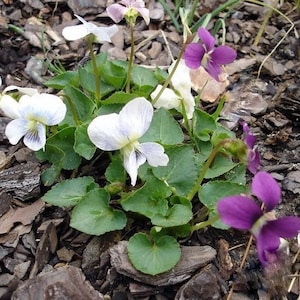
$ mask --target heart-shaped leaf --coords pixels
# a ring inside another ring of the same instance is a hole
[[[166,199],[171,193],[170,189],[165,183],[161,181],[156,178],[153,178],[147,182],[146,182],[144,186],[134,192],[130,193],[129,197],[126,198],[121,201],[122,206],[124,210],[139,213],[150,218],[154,215],[158,213],[165,214],[168,209],[168,202]]]
[[[154,215],[151,219],[152,224],[155,225],[163,227],[172,227],[187,224],[191,219],[193,217],[191,208],[181,204],[175,204],[174,206],[169,209],[166,215],[158,214]]]
[[[146,142],[153,141],[158,142],[165,145],[172,145],[179,144],[183,141],[184,137],[183,133],[177,121],[173,117],[169,111],[161,107],[159,110],[154,113],[152,121],[150,127],[144,136],[139,140],[142,142]]]
[[[136,269],[146,274],[154,275],[162,273],[167,271],[173,268],[179,260],[181,255],[180,247],[175,238],[168,236],[163,236],[154,241],[151,240],[150,237],[143,233],[137,233],[129,240],[128,247],[128,255],[131,262]]]
[[[110,231],[119,230],[125,227],[126,223],[126,217],[123,211],[116,210],[112,209],[109,205],[109,194],[103,189],[97,188],[99,189],[94,189],[89,192],[72,211],[70,226],[78,230],[88,234],[95,235],[101,235],[105,233]]]
[[[154,175],[163,181],[167,182],[167,184],[175,189],[177,195],[182,196],[187,196],[194,186],[197,178],[197,171],[194,158],[195,154],[191,146],[179,146],[169,149],[166,151],[169,157],[169,162],[167,166],[163,167],[157,167],[152,169]]]
[[[50,189],[42,198],[42,200],[53,205],[61,207],[70,207],[74,206],[81,201],[91,188],[97,186],[92,177],[78,177],[80,178],[69,179],[57,184]]]

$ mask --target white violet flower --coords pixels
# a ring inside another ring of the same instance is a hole
[[[75,14],[76,18],[83,24],[71,26],[68,26],[63,29],[62,34],[66,40],[73,41],[83,38],[89,34],[93,34],[96,38],[96,42],[101,43],[108,41],[106,42],[111,42],[111,37],[115,35],[118,31],[118,26],[114,25],[107,27],[100,27],[90,22],[85,21],[83,18]]]
[[[189,69],[181,59],[178,65],[176,70],[173,76],[172,75],[171,83],[174,89],[166,88],[158,99],[154,104],[154,107],[157,108],[175,109],[182,113],[182,104],[184,106],[188,119],[192,119],[195,107],[195,101],[193,96],[191,92],[191,88],[192,84],[190,78]],[[154,91],[152,92],[150,96],[153,100],[159,92],[163,86],[158,85]],[[176,62],[175,60],[169,68],[168,71],[170,74]]]
[[[46,141],[46,125],[51,126],[60,123],[64,118],[67,110],[66,106],[60,98],[54,95],[43,93],[42,94],[36,93],[35,94],[32,88],[32,95],[25,94],[20,98],[19,102],[8,95],[2,95],[0,103],[0,108],[7,117],[14,119],[6,127],[5,133],[10,143],[14,145],[18,143],[20,139],[24,136],[24,144],[33,151],[37,151],[45,147]],[[21,88],[16,88],[20,91],[25,91]]]
[[[150,102],[143,97],[139,97],[132,100],[123,107],[119,114],[115,113],[98,116],[90,123],[87,130],[90,139],[100,150],[109,151],[120,150],[124,158],[123,164],[125,169],[131,178],[131,184],[135,186],[137,179],[138,168],[147,161],[152,167],[162,166],[166,166],[169,160],[168,156],[164,153],[164,147],[157,143],[153,142],[138,143],[138,139],[143,136],[148,129],[152,120],[153,114],[153,108]]]

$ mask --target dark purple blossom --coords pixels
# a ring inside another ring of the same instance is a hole
[[[236,51],[231,48],[227,46],[222,46],[214,47],[215,43],[215,39],[205,28],[201,27],[198,30],[198,34],[200,41],[199,43],[192,43],[187,46],[184,55],[184,59],[187,66],[192,69],[197,69],[202,65],[205,69],[215,80],[219,81],[219,75],[222,71],[221,69],[221,65],[229,64],[235,60],[236,56]]]
[[[247,123],[246,123],[242,121],[240,123],[242,127],[244,134],[244,141],[248,148],[247,158],[248,162],[247,169],[253,174],[257,173],[257,172],[260,167],[260,157],[259,153],[255,148],[256,137],[252,134]]]
[[[280,238],[291,238],[297,235],[297,233],[300,229],[300,218],[291,216],[276,219],[273,213],[271,212],[280,201],[281,195],[281,190],[279,186],[272,176],[266,172],[260,171],[254,176],[251,189],[253,194],[264,203],[264,210],[250,197],[240,195],[234,196],[229,196],[222,199],[218,202],[217,207],[222,222],[236,229],[249,230],[254,236],[256,241],[259,259],[263,265],[274,262],[278,254],[280,243]]]

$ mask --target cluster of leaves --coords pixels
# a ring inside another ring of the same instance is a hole
[[[152,226],[148,233],[137,233],[129,241],[129,256],[135,267],[145,273],[154,274],[163,272],[173,267],[180,258],[180,248],[176,238],[189,236],[197,227],[194,220],[193,205],[199,201],[206,206],[209,219],[214,219],[217,214],[216,203],[223,196],[246,192],[245,179],[245,165],[233,160],[229,154],[223,151],[219,152],[203,177],[207,181],[199,190],[199,177],[215,146],[222,140],[234,138],[234,133],[220,125],[216,115],[211,115],[196,107],[191,128],[192,136],[188,137],[184,129],[177,120],[175,112],[161,108],[155,112],[149,130],[139,141],[153,141],[164,145],[169,161],[168,165],[152,168],[147,163],[139,168],[140,185],[133,189],[128,189],[126,175],[119,152],[111,153],[110,162],[101,162],[105,178],[96,183],[94,177],[86,176],[66,180],[56,184],[44,195],[43,200],[54,205],[66,208],[72,208],[71,223],[72,227],[89,234],[100,235],[110,231],[124,229],[129,218],[142,218]],[[131,92],[126,94],[123,90],[126,82],[128,63],[123,61],[110,61],[104,52],[97,56],[97,66],[101,81],[101,103],[95,103],[95,76],[90,62],[76,71],[67,71],[48,81],[45,85],[62,91],[68,107],[67,115],[64,121],[56,128],[56,132],[49,137],[44,151],[37,152],[38,159],[51,161],[52,166],[43,172],[42,179],[45,185],[52,185],[62,170],[77,170],[88,161],[101,156],[101,152],[92,144],[87,135],[87,126],[95,116],[119,111],[124,105],[134,98],[142,96],[149,99],[150,94],[159,83],[163,82],[167,74],[159,69],[152,71],[140,66],[133,66],[131,76]],[[221,222],[216,222],[213,226],[225,228]],[[198,197],[194,197],[198,191]]]

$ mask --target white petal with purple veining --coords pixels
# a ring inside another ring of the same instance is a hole
[[[37,151],[44,148],[46,143],[46,129],[44,125],[39,123],[36,123],[34,127],[30,128],[27,132],[24,137],[24,144],[29,148],[34,151]]]
[[[27,131],[28,121],[24,119],[16,119],[14,120],[13,120],[7,125],[5,130],[5,134],[9,141],[12,145],[16,145],[23,136],[25,135]]]
[[[139,144],[137,148],[139,152],[140,152],[145,156],[147,161],[150,165],[154,167],[161,166],[165,166],[167,165],[169,161],[169,157],[164,153],[164,149],[160,144],[152,142],[148,142],[140,144]]]

